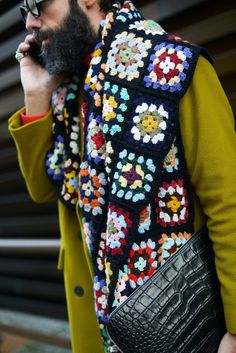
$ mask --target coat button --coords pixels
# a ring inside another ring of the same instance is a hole
[[[82,297],[84,295],[84,291],[82,287],[78,286],[76,286],[74,290],[76,295],[80,297]]]

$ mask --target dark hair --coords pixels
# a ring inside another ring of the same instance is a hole
[[[108,12],[112,5],[112,4],[116,2],[116,0],[99,0],[99,3],[101,10],[105,12],[105,13]]]

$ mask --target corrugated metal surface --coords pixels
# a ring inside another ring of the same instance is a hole
[[[33,203],[28,196],[24,182],[19,171],[15,147],[7,129],[7,118],[23,104],[23,97],[20,82],[19,68],[14,56],[15,49],[26,34],[19,11],[19,1],[9,1],[1,0],[0,5],[1,14],[0,21],[0,124],[0,307],[59,318],[67,318],[63,280],[62,273],[57,271],[58,241],[59,233],[56,204],[45,204],[41,205]],[[44,244],[40,244],[43,240],[47,240]]]
[[[59,233],[57,221],[56,204],[37,205],[32,202],[27,194],[24,182],[19,172],[15,148],[7,129],[7,118],[23,104],[23,97],[20,82],[18,65],[14,58],[15,49],[26,34],[18,9],[19,1],[15,0],[0,0],[0,7],[0,146],[0,239],[32,239],[48,239],[54,240],[59,239]],[[136,2],[148,18],[158,19],[166,30],[172,32],[206,47],[215,59],[215,66],[235,113],[236,110],[236,92],[235,85],[236,69],[235,65],[236,61],[235,35],[236,31],[236,1],[178,0],[161,0],[144,2],[140,0]],[[50,250],[46,252],[33,250],[20,252],[13,248],[2,247],[0,254],[0,307],[5,307],[63,318],[66,318],[65,300],[62,277],[56,270],[57,252]]]

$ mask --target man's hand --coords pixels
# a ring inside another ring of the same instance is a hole
[[[236,335],[231,333],[227,332],[222,339],[218,350],[218,353],[236,353]]]
[[[28,55],[20,60],[21,80],[24,92],[25,98],[26,114],[33,115],[44,114],[49,110],[51,98],[53,92],[58,86],[62,81],[62,77],[50,75],[41,65],[34,60]],[[31,35],[27,35],[24,42],[20,43],[17,50],[18,51],[24,54],[30,49],[30,45],[36,42],[34,37],[31,33]]]

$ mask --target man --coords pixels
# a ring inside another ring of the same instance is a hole
[[[233,115],[213,69],[200,49],[167,34],[158,24],[144,19],[131,2],[94,0],[64,0],[34,1],[25,1],[22,12],[26,21],[26,28],[31,32],[18,47],[16,56],[20,63],[22,85],[25,96],[25,107],[10,119],[9,126],[17,147],[20,165],[31,196],[37,203],[55,199],[57,194],[62,242],[58,267],[64,269],[73,353],[118,352],[117,348],[108,340],[106,328],[109,312],[125,300],[135,288],[140,285],[205,222],[206,217],[210,236],[214,244],[218,274],[221,284],[227,331],[221,343],[219,353],[236,353],[235,268],[236,245],[235,241],[236,171],[232,166],[236,160],[236,147]],[[34,42],[41,45],[40,54],[43,66],[29,55]],[[95,298],[95,309],[103,342],[102,347],[93,310],[93,291]]]

